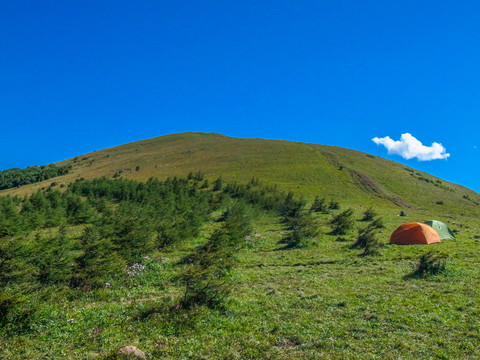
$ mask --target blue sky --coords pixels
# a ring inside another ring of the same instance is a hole
[[[367,1],[318,0],[314,1],[162,1],[158,0],[138,1],[83,1],[1,0],[0,5],[0,169],[51,163],[92,151],[146,138],[184,131],[219,132],[230,136],[282,139],[347,147],[385,157],[480,191],[477,168],[480,146],[478,118],[480,114],[480,1]],[[431,161],[407,160],[372,141],[374,137],[398,140],[407,132],[427,146],[435,142],[442,144],[450,157]]]

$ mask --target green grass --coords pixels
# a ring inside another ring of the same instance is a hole
[[[480,273],[476,264],[479,244],[471,239],[470,233],[459,234],[457,241],[448,241],[432,246],[404,246],[386,245],[381,250],[381,256],[362,258],[359,250],[350,249],[356,233],[350,232],[346,242],[336,241],[336,236],[326,235],[328,215],[318,215],[324,230],[315,243],[307,248],[279,250],[282,228],[277,217],[265,215],[256,217],[255,229],[248,246],[239,255],[239,263],[235,271],[235,287],[223,311],[203,308],[188,310],[174,308],[182,292],[176,277],[182,267],[176,263],[193,249],[190,242],[146,260],[146,270],[123,285],[85,292],[79,290],[74,297],[64,298],[61,290],[46,294],[50,299],[38,314],[32,331],[13,336],[1,335],[2,358],[9,359],[102,358],[121,346],[135,344],[152,358],[179,359],[197,358],[202,359],[289,359],[344,358],[367,359],[430,358],[435,359],[478,358],[480,295],[477,285]],[[433,247],[450,255],[445,274],[418,279],[405,278],[415,267],[420,256]],[[211,231],[213,223],[206,227],[203,238]],[[388,228],[383,233],[383,240],[387,241]]]
[[[66,292],[60,288],[37,294],[36,303],[42,304],[33,321],[33,330],[20,333],[0,332],[0,359],[105,359],[121,346],[136,345],[152,359],[432,359],[479,359],[480,301],[478,254],[480,243],[479,207],[474,203],[480,196],[463,187],[437,179],[394,162],[351,150],[318,145],[256,139],[236,139],[214,134],[185,133],[152,139],[99,151],[62,162],[73,166],[71,173],[55,179],[58,184],[66,184],[78,178],[110,177],[120,172],[120,177],[145,180],[152,176],[163,178],[200,170],[210,179],[221,178],[247,183],[253,175],[268,184],[278,184],[282,190],[290,190],[311,200],[317,195],[339,200],[342,207],[334,215],[352,206],[357,220],[372,206],[386,225],[379,233],[379,238],[385,245],[394,229],[404,222],[437,219],[444,222],[457,232],[457,239],[430,246],[382,246],[379,256],[360,257],[362,250],[350,248],[357,236],[356,229],[365,226],[364,222],[356,221],[355,229],[338,241],[338,236],[327,235],[331,229],[328,222],[332,215],[316,215],[320,224],[320,234],[312,244],[306,247],[282,250],[279,243],[285,232],[277,217],[271,214],[256,213],[253,235],[246,240],[246,247],[237,255],[239,261],[234,272],[235,286],[223,309],[194,308],[189,310],[176,308],[183,291],[177,278],[183,267],[177,263],[198,244],[203,243],[217,225],[213,220],[205,226],[200,237],[159,252],[145,261],[145,272],[99,290]],[[421,256],[432,249],[448,254],[445,273],[417,278],[405,277],[413,272]],[[25,194],[51,183],[46,182],[0,193]],[[81,227],[69,229],[71,234],[81,233]],[[407,217],[398,217],[400,210],[407,212]]]

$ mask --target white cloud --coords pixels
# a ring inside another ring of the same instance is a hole
[[[439,143],[435,142],[430,146],[424,146],[422,143],[409,133],[401,134],[401,138],[399,141],[395,141],[388,136],[381,138],[376,137],[371,140],[378,145],[384,145],[387,149],[389,154],[396,154],[401,156],[406,159],[418,158],[418,160],[424,161],[449,158],[450,154],[445,152],[447,150]]]

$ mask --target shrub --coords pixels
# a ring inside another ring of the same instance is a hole
[[[413,277],[425,277],[431,275],[435,275],[443,273],[446,271],[446,261],[448,257],[446,254],[434,251],[431,250],[421,256],[417,266],[413,272],[410,276]]]
[[[3,292],[0,293],[0,326],[4,327],[11,325],[9,330],[13,330],[17,331],[22,330],[28,330],[31,324],[35,313],[35,309],[33,305],[34,302],[17,292],[13,291]]]
[[[30,285],[25,287],[27,288],[33,289],[36,285],[34,280],[37,273],[37,269],[33,263],[32,259],[37,252],[39,248],[24,238],[9,238],[0,240],[0,293],[4,291],[3,289],[10,285],[23,283]]]
[[[4,237],[7,237],[15,235],[17,231],[16,226],[13,221],[9,220],[0,219],[0,239]]]
[[[369,226],[371,226],[377,229],[384,228],[385,226],[381,217],[373,218]]]
[[[236,203],[225,215],[225,220],[223,227],[213,232],[209,240],[203,245],[195,249],[193,253],[187,258],[190,263],[181,275],[181,280],[185,287],[185,291],[181,303],[184,307],[189,308],[193,306],[202,305],[212,308],[220,306],[230,292],[233,285],[229,278],[232,269],[236,262],[235,254],[244,244],[245,236],[249,234],[251,227],[244,203]]]
[[[54,284],[68,284],[73,275],[76,255],[74,241],[67,236],[65,227],[61,227],[57,235],[52,237],[43,238],[37,235],[36,241],[38,250],[34,261],[37,268],[36,278],[40,283],[45,285]]]
[[[302,199],[295,199],[293,195],[293,193],[289,192],[285,198],[285,199],[282,206],[281,207],[281,214],[283,217],[282,222],[288,222],[290,218],[293,218],[302,212],[305,205],[305,201]]]
[[[330,222],[332,226],[332,230],[331,235],[345,235],[349,230],[353,228],[354,224],[353,213],[354,215],[354,210],[350,208],[335,216]]]
[[[289,219],[289,229],[293,230],[285,236],[280,242],[286,244],[286,248],[297,247],[301,247],[307,245],[307,241],[317,236],[319,232],[319,230],[317,222],[311,213],[301,212],[296,216]]]
[[[356,241],[352,246],[352,248],[360,248],[362,249],[366,247],[368,242],[374,237],[375,233],[375,232],[373,228],[369,226],[366,227],[358,230],[358,236]]]
[[[316,196],[310,208],[311,211],[315,212],[319,212],[325,214],[329,213],[328,207],[326,203],[326,199],[324,198],[319,198],[319,196]]]
[[[213,189],[212,190],[214,191],[218,191],[222,190],[223,186],[223,184],[222,177],[221,179],[220,177],[216,179],[213,185]]]
[[[371,224],[366,227],[359,230],[358,235],[356,242],[352,246],[352,248],[359,248],[364,250],[361,255],[365,256],[370,255],[379,255],[379,249],[382,245],[380,241],[378,240],[376,232],[377,228]]]
[[[333,200],[331,200],[328,206],[328,209],[335,210],[336,210],[340,209],[340,205],[337,201]]]
[[[70,194],[66,199],[66,214],[68,223],[75,225],[80,224],[87,223],[91,221],[94,216],[94,212],[89,203],[83,200],[77,195]]]
[[[113,276],[118,273],[125,263],[122,257],[115,251],[115,247],[109,238],[104,238],[98,225],[85,228],[79,240],[80,255],[76,259],[74,275],[72,276],[71,286],[76,287],[81,287],[85,286],[98,287],[103,286],[106,282],[110,281]]]
[[[235,241],[239,239],[243,239],[252,232],[251,221],[247,206],[241,201],[238,201],[222,215],[225,222],[224,227],[231,239]]]
[[[149,255],[155,248],[155,243],[154,232],[151,215],[147,209],[140,206],[131,205],[122,203],[118,210],[110,216],[106,216],[102,225],[104,230],[104,237],[111,238],[113,243],[118,250],[118,253],[130,264],[140,261],[145,255]]]
[[[363,215],[363,218],[359,221],[372,221],[377,215],[377,214],[373,208],[369,207],[370,208],[366,209]]]
[[[181,302],[182,306],[189,308],[193,306],[202,305],[213,308],[219,306],[230,292],[233,283],[229,279],[230,272],[235,262],[234,255],[236,249],[232,244],[234,241],[224,228],[214,232],[206,244],[196,249],[189,257],[190,264],[183,272],[180,279],[185,286],[185,291]]]

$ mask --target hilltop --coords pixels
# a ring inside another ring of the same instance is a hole
[[[185,176],[190,172],[202,171],[209,179],[221,177],[228,181],[248,182],[253,176],[267,183],[276,184],[283,190],[292,191],[307,197],[318,195],[330,197],[356,205],[361,205],[408,209],[435,209],[448,217],[450,211],[460,211],[465,215],[475,215],[480,213],[479,208],[475,203],[480,203],[480,195],[462,186],[444,181],[433,176],[398,163],[365,153],[340,147],[276,140],[234,138],[214,133],[180,133],[130,143],[82,155],[56,164],[71,166],[69,174],[42,182],[0,192],[0,194],[25,194],[40,188],[50,186],[53,181],[56,185],[67,184],[81,178],[90,179],[99,177],[131,179],[145,181],[152,177],[163,179],[175,176]]]

